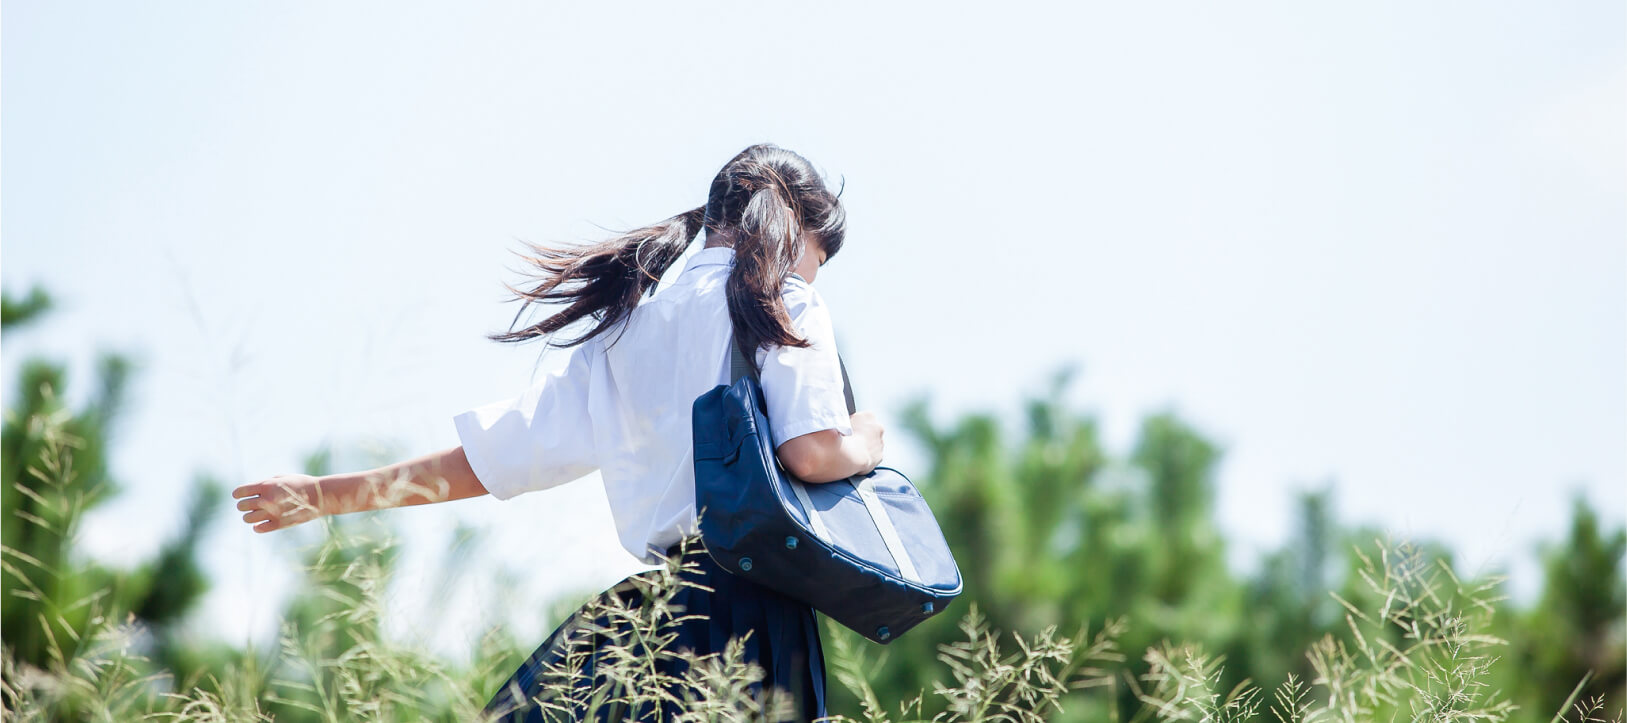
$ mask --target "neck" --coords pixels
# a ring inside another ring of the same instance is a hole
[[[705,240],[702,248],[712,248],[719,247],[732,248],[734,244],[727,234],[719,232],[715,233],[709,229],[705,231]]]

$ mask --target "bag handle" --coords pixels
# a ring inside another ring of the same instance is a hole
[[[731,375],[730,379],[732,383],[744,377],[748,376],[760,383],[758,371],[754,365],[746,360],[731,335],[729,346],[731,357],[730,365]],[[856,413],[856,405],[845,364],[838,353],[838,360],[843,382],[843,392],[847,408],[850,415]]]

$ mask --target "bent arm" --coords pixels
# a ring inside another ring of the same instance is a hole
[[[822,483],[835,481],[871,471],[880,461],[879,457],[873,458],[871,449],[859,435],[844,436],[833,428],[795,437],[781,444],[776,451],[781,464],[798,479],[811,483]]]

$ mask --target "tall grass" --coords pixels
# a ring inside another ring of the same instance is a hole
[[[1303,651],[1315,675],[1266,691],[1247,681],[1226,691],[1218,686],[1225,661],[1194,646],[1170,640],[1136,653],[1148,671],[1134,676],[1117,641],[1135,621],[1118,619],[1065,635],[1052,626],[1026,635],[992,630],[973,601],[966,601],[959,627],[964,639],[940,647],[937,684],[907,701],[880,700],[866,681],[886,655],[833,636],[827,649],[831,678],[855,692],[863,710],[830,720],[846,722],[1038,723],[1058,714],[1065,700],[1100,699],[1102,721],[1341,723],[1360,721],[1453,721],[1493,723],[1506,719],[1517,706],[1489,685],[1488,670],[1506,644],[1487,632],[1496,602],[1494,580],[1468,584],[1409,544],[1376,541],[1360,554],[1365,588],[1351,600],[1337,596],[1347,628]],[[37,624],[52,641],[52,657],[43,667],[21,663],[7,650],[3,660],[3,708],[6,720],[336,721],[483,720],[483,706],[525,652],[497,626],[476,644],[476,664],[461,669],[381,634],[394,542],[349,524],[327,521],[325,540],[307,557],[307,582],[283,625],[275,650],[241,652],[183,679],[149,660],[150,635],[98,590],[76,600],[50,600]],[[687,581],[681,555],[629,582],[640,592],[636,606],[613,594],[593,600],[575,624],[563,663],[548,670],[549,685],[533,701],[548,717],[565,720],[586,714],[622,719],[643,712],[666,722],[787,720],[787,694],[762,684],[763,671],[745,660],[739,643],[711,656],[673,648],[675,626],[688,616],[671,598]],[[65,509],[77,504],[55,477],[71,470],[75,440],[50,431],[51,420],[40,420],[48,463],[32,472],[28,493]],[[5,549],[6,595],[42,596],[48,588],[31,581],[56,574],[17,550]],[[1622,721],[1621,711],[1607,713],[1599,700],[1576,700],[1575,694],[1553,720]],[[591,679],[582,673],[588,651],[583,642],[595,631],[610,636]],[[1131,712],[1113,707],[1126,688],[1143,704]],[[927,698],[936,698],[944,712],[924,718]],[[25,518],[5,524],[50,524]]]

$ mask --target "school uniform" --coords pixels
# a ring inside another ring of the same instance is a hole
[[[732,330],[724,288],[735,257],[731,248],[715,247],[696,251],[673,284],[634,309],[624,324],[573,348],[567,365],[517,397],[471,409],[453,418],[471,468],[488,491],[499,500],[560,485],[600,471],[621,544],[640,561],[654,565],[683,539],[698,539],[690,409],[697,396],[729,381]],[[799,696],[799,713],[807,719],[825,715],[823,660],[816,617],[810,607],[719,569],[696,543],[689,546],[698,570],[683,572],[683,578],[714,588],[713,592],[682,586],[673,603],[708,619],[681,623],[673,648],[689,648],[698,654],[721,653],[728,640],[747,634],[746,659],[764,667],[765,681]],[[810,347],[766,347],[755,354],[774,444],[825,429],[852,434],[831,319],[818,291],[794,274],[785,281],[784,301],[793,324]],[[543,720],[539,711],[523,707],[545,685],[539,671],[573,640],[600,641],[579,610],[553,633],[494,696],[487,711],[507,715],[506,720]],[[639,595],[636,574],[601,594],[636,603]]]

